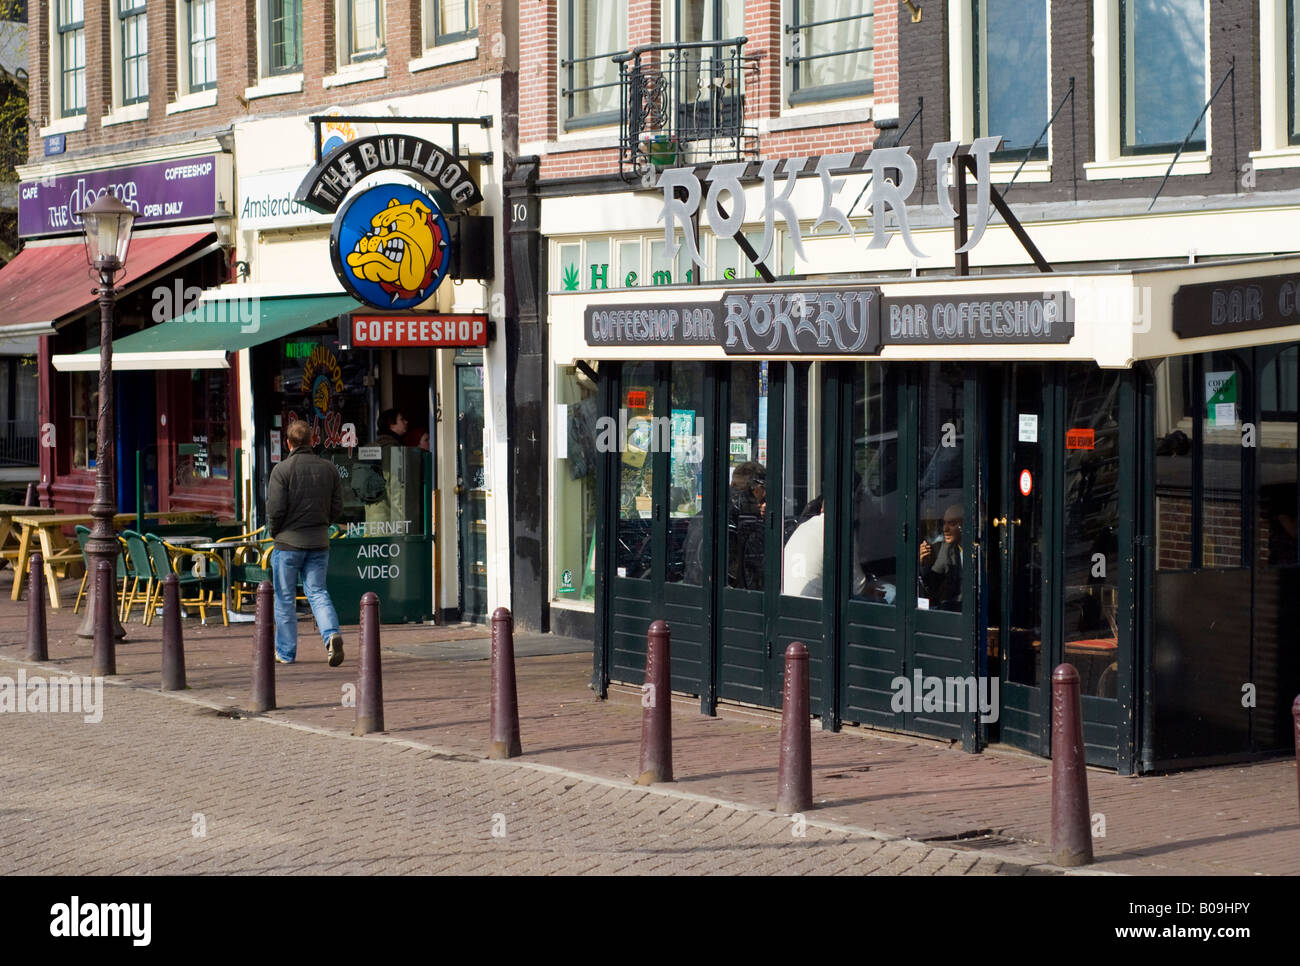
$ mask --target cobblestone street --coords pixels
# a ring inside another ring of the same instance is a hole
[[[1029,867],[975,854],[808,825],[800,838],[791,819],[680,794],[570,776],[554,768],[447,757],[395,742],[328,735],[265,720],[224,717],[212,708],[132,688],[106,687],[102,723],[85,723],[80,714],[6,714],[0,766],[6,778],[0,797],[0,874],[350,873],[594,873],[1020,875]]]

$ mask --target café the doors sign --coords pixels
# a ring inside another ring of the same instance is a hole
[[[345,290],[364,303],[388,311],[414,308],[427,300],[444,280],[452,260],[452,238],[444,213],[461,213],[482,201],[481,191],[466,168],[453,156],[429,141],[406,135],[374,135],[346,143],[333,151],[308,173],[294,196],[297,202],[319,212],[334,215],[330,244],[333,268]],[[408,184],[378,184],[360,191],[354,190],[363,179],[386,170],[400,172],[420,183],[421,189]]]

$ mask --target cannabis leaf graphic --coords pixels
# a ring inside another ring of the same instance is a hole
[[[563,285],[565,291],[574,291],[578,290],[579,278],[578,272],[575,265],[570,265],[565,268],[563,275]]]

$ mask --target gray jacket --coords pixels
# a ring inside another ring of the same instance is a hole
[[[343,507],[342,481],[334,464],[316,455],[305,447],[293,451],[270,471],[267,498],[268,528],[277,549],[298,550],[327,549],[329,544],[329,524],[341,516]]]

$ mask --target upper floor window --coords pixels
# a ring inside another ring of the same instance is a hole
[[[709,40],[721,40],[738,38],[744,34],[744,5],[724,0],[675,0],[675,10],[676,40],[681,43]]]
[[[567,102],[566,116],[569,126],[594,125],[617,122],[619,110],[619,69],[611,58],[615,54],[625,50],[627,41],[626,5],[608,0],[567,0],[568,18],[566,57],[561,63],[567,74],[563,93]]]
[[[476,37],[478,32],[477,9],[477,0],[425,0],[425,13],[426,23],[432,26],[427,35],[426,46],[440,45]]]
[[[973,59],[975,132],[977,137],[1002,136],[1004,156],[1021,160],[1041,134],[1049,116],[1048,27],[1048,0],[972,0],[974,55]],[[1047,141],[1045,137],[1030,156],[1036,159],[1047,158]]]
[[[266,72],[271,75],[302,72],[302,19],[301,0],[266,0],[265,12],[267,28],[266,39]]]
[[[1177,150],[1198,118],[1208,96],[1206,9],[1205,0],[1120,0],[1119,20],[1121,153],[1125,154],[1172,153]],[[1206,147],[1204,121],[1200,121],[1187,146],[1189,150],[1204,151]]]
[[[118,0],[118,10],[121,32],[122,74],[121,103],[125,105],[139,103],[148,100],[148,45],[146,7],[145,0]]]
[[[790,22],[785,29],[789,38],[786,64],[791,68],[789,101],[793,103],[871,93],[873,89],[874,67],[874,31],[873,0],[790,0],[791,11]]]
[[[188,91],[192,93],[216,88],[217,63],[216,58],[216,0],[186,0],[186,25],[188,45]]]
[[[341,52],[340,63],[347,64],[379,57],[385,53],[383,13],[383,0],[343,0],[340,4],[342,9],[341,24]]]
[[[67,117],[86,114],[86,97],[85,84],[86,62],[84,16],[84,0],[57,0],[55,21],[57,37],[58,77],[60,117]]]
[[[1297,50],[1300,46],[1300,17],[1297,17],[1297,0],[1287,0],[1286,5],[1287,92],[1288,104],[1288,144],[1300,144],[1300,112],[1297,107],[1300,102],[1300,75],[1297,71]]]

